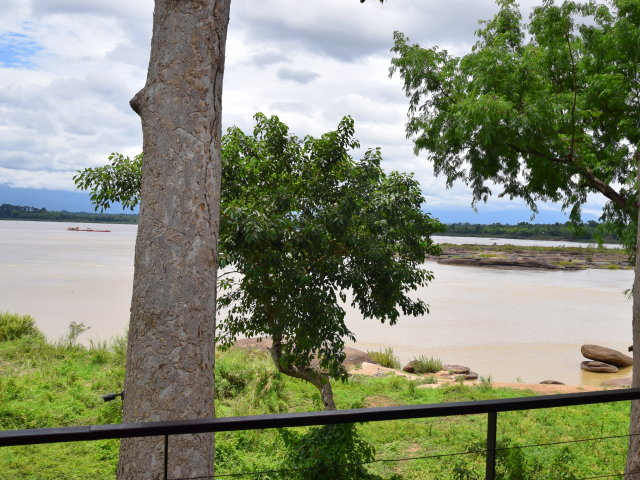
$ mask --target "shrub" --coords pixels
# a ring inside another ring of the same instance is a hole
[[[399,369],[401,368],[400,362],[398,357],[394,353],[392,348],[387,348],[383,351],[381,350],[376,352],[374,351],[367,351],[367,353],[372,360],[376,363],[388,368]]]
[[[380,479],[369,473],[363,464],[374,461],[375,449],[357,433],[356,427],[352,424],[339,424],[312,428],[300,437],[289,432],[284,432],[283,438],[287,446],[287,458],[285,468],[295,468],[300,470],[287,472],[284,478],[300,480],[351,480]]]
[[[29,336],[43,338],[43,335],[35,325],[35,323],[32,317],[28,315],[22,315],[7,312],[3,313],[0,313],[0,341],[8,341],[17,339],[25,336]]]
[[[431,357],[420,356],[412,361],[415,373],[421,374],[426,373],[435,373],[441,371],[443,367],[443,363],[440,359]]]

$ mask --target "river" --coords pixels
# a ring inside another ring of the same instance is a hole
[[[373,350],[392,347],[403,363],[418,355],[435,356],[446,362],[467,365],[484,377],[490,375],[494,381],[537,383],[542,380],[553,379],[572,384],[597,384],[605,379],[630,375],[629,369],[613,375],[587,373],[579,369],[581,343],[595,343],[625,351],[631,343],[631,304],[622,293],[633,284],[633,271],[599,270],[566,271],[526,270],[440,265],[430,261],[426,266],[435,273],[435,281],[415,294],[430,304],[430,314],[420,318],[402,317],[395,326],[383,325],[376,321],[363,319],[355,310],[347,308],[347,323],[357,337],[356,349]],[[63,337],[71,321],[82,322],[91,328],[79,339],[85,343],[91,340],[105,340],[125,332],[128,322],[133,273],[133,261],[136,225],[107,225],[93,228],[109,228],[109,233],[67,231],[68,223],[13,221],[0,221],[0,310],[32,315],[43,332],[52,340]],[[487,243],[509,243],[546,245],[550,242],[495,239],[481,239]],[[438,237],[438,242],[469,243],[479,241],[473,238]]]

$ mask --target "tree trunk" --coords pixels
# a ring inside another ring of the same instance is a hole
[[[285,365],[282,361],[281,351],[282,345],[281,340],[274,336],[272,347],[269,349],[273,360],[276,366],[281,373],[289,376],[307,381],[316,387],[319,391],[325,410],[336,410],[331,384],[328,375],[322,373],[310,367],[298,367],[289,365]]]
[[[144,141],[140,215],[135,255],[135,266],[124,396],[124,423],[213,417],[213,375],[215,331],[217,248],[220,194],[220,169],[221,103],[224,57],[230,0],[156,0],[150,62],[145,87],[131,99],[131,107],[141,116]],[[169,438],[168,478],[209,477],[213,475],[213,434],[201,434]],[[122,440],[118,468],[118,480],[163,479],[163,437]]]
[[[632,291],[633,313],[632,325],[633,339],[633,364],[632,387],[640,387],[640,266],[640,209],[638,209],[638,226],[636,234],[636,260],[634,272],[634,282]],[[632,401],[630,424],[630,436],[629,447],[627,457],[627,467],[626,471],[630,473],[638,473],[638,478],[640,478],[640,400]],[[640,198],[640,150],[636,149],[635,157],[637,168],[638,194]]]

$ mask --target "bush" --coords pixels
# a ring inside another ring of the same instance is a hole
[[[300,470],[286,472],[284,478],[304,480],[371,480],[380,478],[369,473],[363,464],[374,461],[375,448],[358,435],[355,425],[351,424],[339,424],[312,428],[305,434],[299,437],[289,432],[284,432],[283,438],[287,444],[288,457],[284,468],[295,468]]]
[[[387,368],[400,369],[401,367],[399,359],[394,353],[392,348],[387,348],[383,351],[381,350],[376,352],[374,351],[367,351],[367,353],[374,362]]]
[[[254,406],[260,404],[267,407],[272,412],[282,411],[286,405],[286,397],[282,375],[276,370],[270,357],[263,352],[245,350],[238,348],[231,348],[223,353],[217,352],[214,372],[215,380],[215,395],[217,399],[231,399],[242,396]]]
[[[28,315],[22,315],[6,312],[4,313],[0,313],[0,341],[8,341],[17,339],[22,337],[29,336],[41,338],[45,338],[36,326],[32,317]]]
[[[436,358],[430,357],[421,356],[413,359],[412,362],[414,368],[414,372],[419,374],[428,373],[435,373],[441,371],[443,367],[443,364],[441,360]]]

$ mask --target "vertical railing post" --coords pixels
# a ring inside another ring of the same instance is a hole
[[[497,412],[489,412],[488,415],[487,434],[486,445],[486,471],[485,480],[495,480],[496,470],[496,443],[497,421]]]
[[[164,480],[168,480],[168,447],[169,449],[168,435],[164,435]]]

